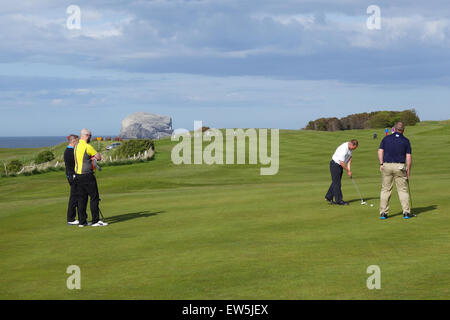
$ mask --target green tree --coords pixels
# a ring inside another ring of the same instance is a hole
[[[7,166],[8,174],[12,173],[16,173],[23,169],[23,164],[18,160],[11,160],[13,161],[9,162]]]
[[[409,110],[406,110],[399,113],[399,121],[402,121],[406,125],[412,126],[420,122],[420,120],[415,110],[413,109]]]
[[[134,139],[132,140],[128,140],[123,142],[121,146],[117,149],[117,155],[120,157],[127,157],[131,156],[136,155],[139,153],[142,153],[150,149],[154,149],[154,144],[153,140],[149,139]]]
[[[53,160],[54,158],[55,160],[55,155],[50,151],[41,151],[37,156],[35,160],[35,163],[38,164],[45,163]]]
[[[392,127],[394,123],[394,121],[389,111],[381,111],[373,116],[370,120],[370,127],[373,128],[381,128]]]

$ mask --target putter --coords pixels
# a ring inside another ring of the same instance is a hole
[[[97,159],[94,157],[92,157],[92,165],[95,172],[96,169],[100,171],[103,169],[98,165]],[[99,208],[99,214],[102,221],[105,221],[105,219],[99,205],[98,208]],[[100,205],[101,199],[101,198],[99,198],[99,203]]]
[[[407,177],[407,182],[409,195],[411,214],[410,212],[411,216],[416,217],[416,215],[412,213],[413,209],[413,205],[412,200],[411,192],[409,179]]]
[[[364,201],[359,190],[359,189],[356,184],[355,179],[354,181],[353,177],[352,175],[351,179],[355,188],[356,189],[358,194],[359,194],[361,201],[361,205],[367,205],[367,202]]]
[[[101,219],[101,221],[105,221],[105,219],[100,208],[100,206],[97,208],[99,208],[99,212]],[[99,197],[99,204],[101,200]]]

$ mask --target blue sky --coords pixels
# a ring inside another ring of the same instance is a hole
[[[189,0],[96,0],[29,0],[15,1],[5,0],[0,7],[0,109],[1,117],[0,136],[43,135],[65,135],[87,127],[99,134],[119,134],[122,119],[129,114],[142,111],[172,116],[174,128],[192,128],[194,120],[201,120],[210,127],[261,127],[295,129],[303,128],[309,120],[384,109],[397,110],[415,108],[422,120],[450,119],[450,2],[442,0],[414,1],[309,0]],[[381,30],[369,30],[366,25],[368,5],[378,5],[381,10]],[[81,30],[70,30],[65,26],[69,15],[65,11],[72,4],[81,8]]]

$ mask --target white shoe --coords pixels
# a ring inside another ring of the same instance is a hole
[[[78,228],[79,227],[91,226],[93,224],[90,222],[85,223],[87,224],[81,225],[83,224],[78,224]]]
[[[74,220],[76,221],[67,222],[68,225],[79,225],[79,221],[78,220]]]
[[[98,221],[97,223],[93,224],[92,223],[92,227],[105,226],[109,225],[107,223],[102,221]]]

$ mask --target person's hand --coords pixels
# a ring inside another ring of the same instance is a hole
[[[409,169],[407,169],[407,179],[410,180],[410,175],[411,173]]]
[[[383,165],[380,165],[380,172],[383,172]]]
[[[351,178],[352,178],[352,171],[348,170],[350,171],[347,171],[348,176]]]

